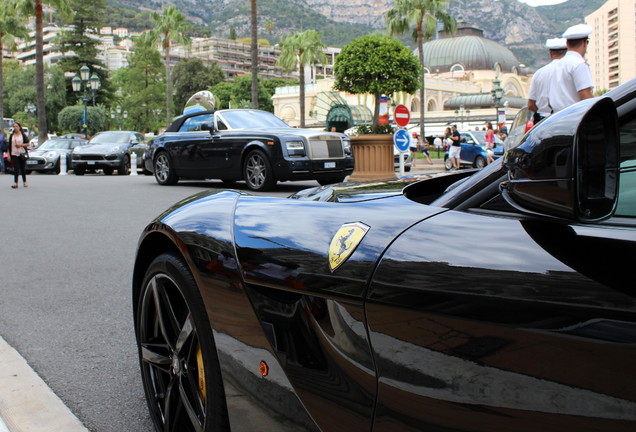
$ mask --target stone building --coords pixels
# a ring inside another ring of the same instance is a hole
[[[420,112],[420,92],[413,94],[402,93],[390,95],[389,112],[394,105],[403,104],[411,109],[411,124],[417,124],[423,117],[428,133],[437,134],[450,123],[457,123],[460,128],[482,127],[487,120],[495,123],[497,118],[510,122],[516,113],[527,104],[527,96],[530,80],[526,67],[520,63],[511,51],[498,43],[484,38],[482,30],[460,22],[455,36],[440,31],[439,39],[424,43],[425,84],[425,107],[424,117]],[[328,126],[329,110],[323,107],[325,99],[337,100],[332,89],[333,79],[325,79],[306,86],[306,124],[311,127],[324,128]],[[275,113],[293,127],[300,123],[298,93],[297,87],[278,88],[273,98]],[[373,110],[373,100],[372,96],[352,95],[338,92],[339,99],[356,108],[359,113]],[[492,94],[496,87],[501,87],[502,98],[496,102]],[[368,121],[363,114],[358,119],[350,118],[351,123]]]

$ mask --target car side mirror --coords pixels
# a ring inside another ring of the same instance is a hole
[[[618,192],[619,170],[619,138],[617,113],[613,99],[606,98],[585,100],[544,120],[528,133],[517,147],[509,150],[503,158],[509,179],[501,187],[503,197],[511,205],[520,211],[585,222],[596,222],[610,217],[615,210]]]

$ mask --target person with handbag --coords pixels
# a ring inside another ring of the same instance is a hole
[[[13,126],[13,130],[8,139],[9,150],[8,155],[8,161],[13,162],[14,170],[14,183],[11,187],[15,189],[18,187],[18,180],[20,174],[23,180],[23,186],[28,188],[28,184],[26,180],[26,161],[28,157],[28,151],[29,141],[27,136],[24,132],[21,125],[17,122],[14,122]]]

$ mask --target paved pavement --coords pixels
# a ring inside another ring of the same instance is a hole
[[[0,336],[0,432],[45,432],[53,431],[76,432],[84,432],[89,431],[63,402],[47,385],[20,355],[16,350],[6,343],[4,339]],[[430,164],[425,160],[420,159],[417,166],[404,175],[417,175],[432,171],[443,170],[443,161],[434,159],[434,163]],[[268,428],[268,416],[264,411],[258,419],[245,419],[253,425],[250,429],[264,431],[280,431],[280,424],[274,421]],[[4,181],[1,187],[5,187],[10,182]],[[249,401],[239,401],[243,404],[249,404]]]

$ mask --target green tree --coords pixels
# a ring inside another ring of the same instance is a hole
[[[120,99],[117,103],[130,114],[125,122],[127,128],[143,132],[151,131],[156,132],[165,124],[165,114],[161,100],[166,91],[165,76],[165,70],[162,64],[161,54],[152,43],[152,38],[147,32],[137,39],[134,53],[129,58],[129,63],[127,67],[119,69],[113,76],[113,82],[121,91]]]
[[[386,37],[371,35],[355,39],[344,47],[337,58],[334,68],[335,82],[333,87],[337,90],[344,91],[354,94],[371,94],[374,98],[374,113],[372,126],[374,130],[378,127],[380,100],[382,94],[388,95],[395,92],[404,91],[412,93],[418,89],[421,70],[417,59],[402,42]]]
[[[320,63],[326,63],[326,57],[323,51],[326,47],[321,39],[322,33],[312,30],[303,31],[283,37],[280,42],[281,52],[278,62],[279,66],[288,71],[298,69],[300,78],[299,80],[300,88],[300,127],[305,127],[305,67]]]
[[[204,64],[202,60],[197,58],[183,60],[176,65],[173,72],[173,81],[175,93],[174,102],[175,106],[181,111],[189,98],[195,93],[202,90],[208,90],[217,84],[225,80],[225,75],[221,67],[215,61],[208,65]]]
[[[84,0],[67,0],[74,13],[72,17],[68,22],[70,29],[61,31],[56,38],[55,43],[60,52],[64,54],[59,63],[66,73],[79,75],[79,69],[86,64],[91,70],[91,74],[96,74],[100,80],[100,90],[96,94],[97,103],[108,102],[112,96],[112,90],[105,64],[97,58],[98,51],[97,46],[100,41],[91,35],[97,35],[97,29],[101,26],[105,8],[105,0],[92,0],[88,3]],[[77,100],[77,96],[73,94],[70,76],[66,83],[68,105],[74,104]]]
[[[42,143],[46,141],[47,137],[47,128],[45,102],[44,68],[43,49],[43,4],[47,4],[57,9],[61,15],[67,17],[71,15],[72,11],[69,6],[67,0],[16,0],[16,4],[19,11],[26,16],[32,16],[35,18],[36,54],[36,75],[35,80],[37,99],[37,104],[39,142]]]
[[[155,25],[151,33],[154,39],[161,42],[165,55],[166,81],[166,120],[169,124],[172,118],[172,94],[171,77],[170,50],[172,42],[189,45],[192,41],[184,34],[190,27],[184,15],[173,5],[166,8],[164,5],[161,16],[156,12],[151,15]]]
[[[229,39],[232,40],[236,40],[237,38],[236,29],[234,26],[230,26]]]
[[[3,76],[3,54],[5,48],[12,49],[15,47],[14,37],[28,38],[28,32],[23,23],[23,18],[17,13],[15,0],[3,0],[0,4],[0,129],[2,126],[2,120],[4,117],[4,99]]]
[[[83,132],[83,121],[84,107],[80,105],[65,107],[65,108],[59,112],[57,121],[60,132],[66,133],[73,132],[79,133]],[[89,106],[87,109],[87,129],[86,133],[91,136],[100,131],[103,131],[106,127],[106,122],[108,117],[103,106]]]
[[[234,83],[226,82],[222,82],[213,86],[211,90],[215,97],[216,101],[216,109],[226,109],[230,108],[230,105],[234,91]]]
[[[253,77],[249,74],[238,76],[233,84],[234,89],[233,91],[232,104],[234,108],[243,108],[245,104],[241,102],[248,101],[248,107],[251,100]],[[264,86],[260,77],[257,77],[257,104],[261,110],[273,112],[273,104],[271,100],[271,96]]]
[[[400,35],[409,31],[411,25],[413,26],[412,37],[417,47],[420,67],[421,71],[420,96],[420,136],[425,137],[424,121],[426,102],[425,97],[425,82],[423,48],[423,43],[436,35],[438,22],[442,22],[444,29],[454,33],[456,29],[456,20],[447,13],[448,5],[446,0],[395,0],[394,8],[388,11],[386,18],[389,33],[393,36]]]

